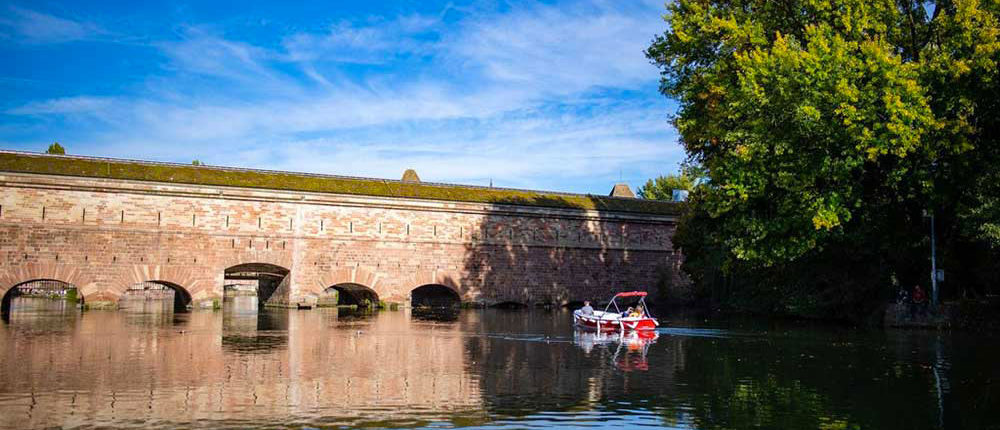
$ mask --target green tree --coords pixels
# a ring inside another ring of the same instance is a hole
[[[49,146],[46,151],[47,154],[65,155],[65,151],[64,147],[59,144],[58,142],[55,142]]]
[[[649,180],[641,187],[637,190],[637,195],[644,199],[670,201],[673,199],[673,190],[684,190],[691,191],[703,178],[703,172],[697,168],[685,165],[681,168],[680,172],[657,177]]]
[[[199,160],[196,159],[191,162],[191,164],[195,166],[200,166],[204,164]]]
[[[806,270],[805,262],[817,264],[835,256],[857,259],[862,272],[844,282],[868,289],[908,274],[925,272],[927,220],[921,215],[928,209],[938,215],[945,251],[958,249],[965,243],[999,237],[995,182],[981,178],[999,178],[1000,146],[996,141],[1000,97],[998,4],[994,1],[961,0],[934,2],[848,0],[726,1],[680,0],[667,4],[667,32],[656,39],[646,53],[661,69],[661,91],[681,104],[674,121],[690,160],[705,167],[711,184],[696,191],[688,221],[685,245],[711,247],[727,270],[782,271],[787,282],[799,268],[804,275],[796,288],[829,274]]]

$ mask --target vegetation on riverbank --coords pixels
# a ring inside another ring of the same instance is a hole
[[[1000,274],[1000,71],[1000,3],[965,0],[929,2],[810,1],[677,1],[667,5],[668,32],[656,39],[646,53],[662,70],[661,92],[680,103],[674,122],[691,163],[705,173],[692,191],[675,240],[686,256],[684,268],[694,282],[694,298],[723,307],[766,313],[863,320],[895,296],[896,289],[930,284],[930,214],[937,227],[938,267],[948,271],[941,298],[983,297],[996,293]]]

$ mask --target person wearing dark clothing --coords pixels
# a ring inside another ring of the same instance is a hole
[[[927,309],[927,299],[926,294],[920,285],[916,285],[911,296],[912,305],[911,303],[911,319],[917,314],[922,316],[926,315]]]

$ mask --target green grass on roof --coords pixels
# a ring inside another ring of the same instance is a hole
[[[643,213],[665,215],[675,215],[678,207],[674,203],[647,200],[614,198],[600,196],[563,194],[521,190],[495,189],[468,186],[402,182],[386,180],[342,177],[187,165],[35,154],[0,152],[0,171],[13,172],[188,184],[226,186],[358,195],[533,206],[575,209]]]

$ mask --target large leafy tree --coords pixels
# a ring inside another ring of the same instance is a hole
[[[863,273],[878,282],[919,269],[914,262],[924,250],[925,212],[938,214],[945,246],[1000,239],[996,178],[1000,178],[1000,147],[996,141],[1000,50],[997,1],[965,0],[932,2],[871,0],[749,0],[737,1],[681,0],[668,4],[665,18],[670,30],[656,39],[646,54],[662,68],[661,92],[681,103],[674,121],[691,161],[707,169],[710,186],[698,188],[689,220],[702,225],[687,227],[688,246],[710,246],[725,265],[765,269],[818,260],[835,255],[864,256],[878,273]]]

